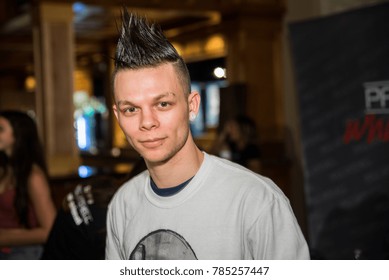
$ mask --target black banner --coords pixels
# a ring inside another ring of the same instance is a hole
[[[303,152],[305,187],[307,206],[309,240],[313,259],[378,259],[389,258],[389,3],[386,3],[314,20],[292,23],[289,28],[299,103]]]

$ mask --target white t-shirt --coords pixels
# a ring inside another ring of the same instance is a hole
[[[211,259],[215,260],[230,259],[309,259],[308,247],[287,199],[280,189],[269,179],[254,173],[235,163],[204,153],[204,160],[199,170],[186,187],[176,194],[166,197],[159,196],[151,189],[149,172],[145,171],[123,185],[117,192],[109,205],[107,223],[106,259]]]

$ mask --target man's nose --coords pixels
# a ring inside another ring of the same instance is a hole
[[[158,126],[159,124],[157,116],[155,112],[154,113],[152,109],[144,109],[146,110],[142,110],[140,126],[140,129],[149,130]]]

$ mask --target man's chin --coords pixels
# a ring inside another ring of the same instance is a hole
[[[155,166],[162,165],[169,161],[171,157],[168,156],[164,154],[152,153],[144,153],[142,156],[147,164],[149,165],[147,166]]]

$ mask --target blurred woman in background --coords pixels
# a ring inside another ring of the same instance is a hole
[[[42,252],[42,246],[47,238],[56,214],[56,210],[52,199],[48,182],[48,177],[46,164],[42,146],[39,140],[36,124],[30,116],[22,112],[10,111],[0,111],[0,259],[39,259]]]

